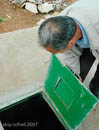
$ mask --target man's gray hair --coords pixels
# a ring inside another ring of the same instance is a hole
[[[74,21],[71,17],[65,16],[55,16],[57,17],[52,17],[44,21],[39,28],[38,36],[40,45],[44,47],[48,47],[48,46],[54,49],[55,50],[59,50],[64,49],[66,48],[69,41],[70,40],[71,40],[74,35],[76,31],[76,26]]]

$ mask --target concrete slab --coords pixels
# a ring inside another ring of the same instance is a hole
[[[14,32],[5,33],[0,35],[0,109],[17,101],[23,98],[33,94],[34,92],[39,90],[40,92],[39,88],[42,88],[43,81],[44,81],[48,66],[50,57],[50,53],[49,53],[40,47],[37,43],[37,36],[38,26],[36,27],[23,30],[14,31]]]
[[[86,118],[83,123],[84,130],[99,130],[99,102],[96,106],[90,113]]]

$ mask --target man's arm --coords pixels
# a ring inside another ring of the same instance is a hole
[[[80,59],[79,59],[82,53],[82,49],[80,50],[76,47],[74,46],[71,50],[66,52],[65,54],[64,52],[64,61],[65,65],[69,67],[75,74],[76,72],[76,75],[79,75],[80,73]]]

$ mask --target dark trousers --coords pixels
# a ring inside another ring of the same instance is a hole
[[[84,80],[90,69],[92,65],[95,60],[95,58],[90,51],[90,49],[83,49],[83,53],[80,58],[80,68],[81,72],[80,75],[83,81],[84,81]],[[92,80],[91,82],[93,89],[92,87],[93,94],[96,90],[97,91],[99,92],[99,63],[95,74],[95,75]]]

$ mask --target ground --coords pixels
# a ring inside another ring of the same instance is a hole
[[[10,2],[8,1],[10,0],[0,0],[0,33],[8,32],[13,31],[19,29],[27,28],[35,26],[38,21],[42,18],[43,18],[43,15],[41,14],[34,14],[24,9],[22,9],[16,6]],[[68,5],[75,1],[76,0],[65,0]]]

